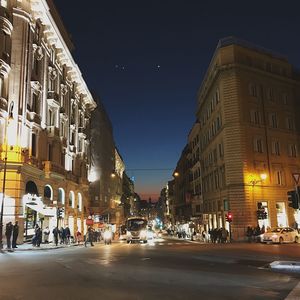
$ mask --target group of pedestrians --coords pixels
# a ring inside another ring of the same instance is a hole
[[[5,233],[6,238],[7,242],[7,249],[10,250],[15,248],[19,248],[17,246],[17,240],[19,232],[19,227],[18,222],[17,220],[13,226],[12,222],[9,222],[6,224]]]
[[[259,225],[258,225],[255,227],[248,226],[246,232],[246,234],[248,242],[260,242],[260,235],[264,233],[265,233],[265,228],[263,225],[261,229]]]
[[[229,242],[229,231],[222,227],[223,228],[218,228],[210,229],[209,231],[210,239],[212,243],[224,243]]]
[[[71,234],[70,228],[68,226],[64,227],[66,228],[62,227],[60,229],[57,227],[54,228],[52,232],[52,234],[53,232],[54,242],[56,246],[59,244],[57,243],[69,245],[70,243],[74,242],[74,238]]]

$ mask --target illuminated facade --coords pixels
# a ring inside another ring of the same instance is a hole
[[[70,226],[72,236],[77,229],[83,233],[88,203],[88,184],[87,175],[89,167],[89,146],[90,114],[96,105],[70,52],[72,44],[51,1],[41,0],[1,0],[0,13],[0,110],[1,128],[0,133],[2,162],[7,153],[7,164],[4,206],[4,225],[9,221],[19,220],[20,232],[24,231],[26,236],[32,236],[35,223],[51,229],[57,224],[56,207],[64,208],[59,226]],[[2,186],[4,173],[2,164],[1,177]],[[20,241],[24,238],[20,235]]]
[[[247,226],[293,226],[295,221],[300,222],[299,213],[288,206],[287,191],[295,189],[295,184],[292,174],[300,172],[299,151],[299,124],[296,117],[299,111],[299,77],[285,58],[266,50],[233,38],[228,38],[220,41],[211,62],[198,93],[197,119],[200,124],[200,154],[203,206],[203,218],[207,228],[228,227],[225,216],[229,210],[233,214],[232,231],[234,239],[244,239]],[[267,219],[258,219],[257,211],[261,209],[267,213]],[[266,178],[259,176],[266,173]]]

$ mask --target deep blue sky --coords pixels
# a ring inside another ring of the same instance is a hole
[[[56,0],[56,5],[76,47],[74,54],[76,60],[90,89],[97,92],[105,106],[113,124],[115,141],[125,162],[128,175],[135,177],[136,191],[146,199],[151,195],[153,200],[167,181],[172,178],[172,170],[161,171],[157,169],[174,169],[181,152],[185,145],[188,133],[195,119],[196,93],[218,42],[220,38],[233,35],[285,55],[296,66],[300,66],[300,21],[297,1],[224,1],[176,0],[126,1],[122,0],[112,1],[90,1]],[[152,171],[140,171],[131,169],[149,169],[156,169]]]

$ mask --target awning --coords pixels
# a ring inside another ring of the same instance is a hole
[[[26,206],[39,213],[47,217],[52,217],[56,216],[56,208],[54,207],[42,207],[39,205],[30,204],[26,204]]]

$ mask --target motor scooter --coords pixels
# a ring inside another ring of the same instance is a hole
[[[107,245],[111,244],[112,240],[112,232],[107,230],[105,231],[103,236],[105,245]]]

